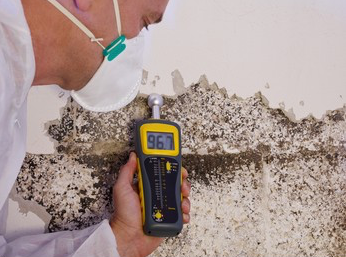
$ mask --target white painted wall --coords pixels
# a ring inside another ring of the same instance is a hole
[[[318,118],[327,110],[341,107],[346,101],[346,0],[264,0],[260,1],[248,0],[171,0],[164,21],[158,26],[150,27],[149,40],[146,55],[145,69],[149,72],[149,80],[142,90],[148,93],[152,91],[167,92],[167,87],[171,88],[172,81],[171,72],[178,68],[187,86],[198,81],[199,75],[206,74],[210,82],[215,82],[221,87],[226,87],[229,93],[244,97],[250,96],[259,90],[268,98],[272,107],[279,107],[279,103],[284,103],[286,110],[292,108],[298,119],[306,116],[311,113]],[[152,86],[154,79],[156,84],[155,88]]]
[[[157,92],[174,95],[171,73],[178,68],[183,77],[186,86],[196,82],[202,74],[206,74],[210,82],[215,82],[221,87],[226,87],[229,93],[244,97],[251,96],[260,90],[268,99],[272,107],[285,106],[286,110],[292,108],[298,119],[311,113],[318,118],[328,110],[338,108],[345,104],[346,94],[346,0],[264,0],[260,1],[248,0],[170,0],[166,15],[162,24],[150,28],[145,57],[145,68],[149,73],[148,81],[140,90],[145,93]],[[61,90],[54,86],[33,88],[29,94],[28,113],[28,153],[54,153],[53,143],[45,134],[44,122],[59,118],[59,108],[65,105],[67,93],[61,97]],[[9,223],[8,231],[15,231],[17,227],[14,221]],[[17,213],[17,207],[12,203],[10,213]],[[37,227],[43,228],[39,221]]]

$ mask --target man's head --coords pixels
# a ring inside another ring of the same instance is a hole
[[[40,1],[34,0],[22,0],[26,17],[32,34],[35,54],[36,66],[36,72],[34,82],[35,85],[50,84],[55,83],[66,89],[72,89],[77,90],[83,87],[92,77],[103,60],[102,49],[95,43],[90,42],[90,40],[84,33],[53,6],[45,0]],[[106,46],[119,36],[115,17],[113,0],[57,0],[88,28],[90,29],[97,38],[104,38],[103,45]],[[118,0],[122,26],[122,33],[126,38],[130,39],[138,35],[143,28],[151,24],[159,22],[162,18],[164,12],[169,0]]]
[[[123,33],[127,38],[131,38],[137,35],[143,28],[148,26],[152,24],[159,23],[162,19],[165,9],[168,3],[168,0],[134,0],[130,1],[126,0],[120,0],[119,2],[120,10],[123,10],[121,15],[123,27]]]
[[[96,34],[97,33],[101,37],[108,38],[110,37],[112,41],[118,36],[117,33],[116,24],[114,15],[113,0],[101,0],[97,1],[91,0],[60,0],[58,1],[65,5],[69,5],[69,8],[76,17],[81,19],[82,22]],[[128,40],[138,35],[143,28],[156,23],[160,22],[169,0],[118,0],[122,24],[122,32]]]

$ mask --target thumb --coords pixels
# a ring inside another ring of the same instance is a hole
[[[128,162],[121,168],[118,179],[118,182],[122,184],[132,184],[134,173],[136,172],[137,164],[136,154],[133,152],[131,152]]]

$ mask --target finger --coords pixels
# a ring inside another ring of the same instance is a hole
[[[181,171],[182,173],[182,178],[185,179],[188,177],[188,173],[186,169],[185,169],[183,166]]]
[[[190,213],[191,205],[190,200],[187,198],[183,198],[182,205],[182,210],[184,214],[188,214]]]
[[[183,213],[183,223],[185,224],[190,222],[190,215],[188,214]]]
[[[134,184],[132,184],[132,189],[138,194],[139,194],[138,183],[138,182]]]
[[[184,198],[185,197],[189,197],[191,189],[191,184],[185,179],[184,178],[181,188],[181,192]]]
[[[119,173],[118,182],[121,183],[132,184],[134,174],[135,174],[137,166],[136,154],[133,152],[131,152],[128,162],[121,168]]]

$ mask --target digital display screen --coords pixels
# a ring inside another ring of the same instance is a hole
[[[148,149],[168,150],[174,150],[173,133],[169,133],[153,132],[147,132],[147,141]]]

